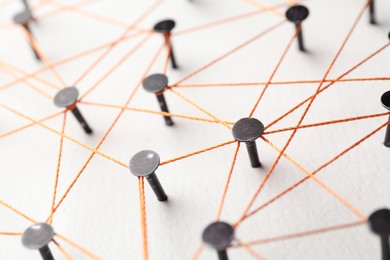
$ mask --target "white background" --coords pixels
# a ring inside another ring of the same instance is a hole
[[[142,247],[137,179],[126,169],[96,154],[55,215],[53,225],[55,231],[71,239],[104,259],[142,259]],[[149,187],[145,182],[149,249],[150,259],[189,259],[200,244],[201,232],[215,217],[235,149],[235,144],[159,167],[157,174],[169,197],[169,203],[159,203]],[[38,221],[44,221],[50,212],[60,137],[39,126],[35,126],[0,140],[0,199]],[[228,141],[232,139],[230,131],[222,125],[176,118],[174,128],[166,127],[160,115],[125,111],[99,150],[125,163],[138,151],[148,148],[157,151],[163,161]],[[322,78],[363,6],[364,0],[314,0],[304,2],[310,10],[310,16],[304,24],[304,36],[308,53],[299,52],[294,42],[273,81],[318,80]],[[359,221],[356,216],[316,183],[310,180],[243,223],[235,234],[242,242]],[[379,208],[389,206],[389,149],[383,146],[384,128],[381,131],[319,173],[317,177],[367,216]],[[279,16],[269,12],[202,30],[172,37],[180,70],[168,70],[169,81],[173,83],[282,20]],[[357,227],[318,235],[255,246],[254,250],[269,259],[380,259],[379,239],[369,231],[368,224]],[[125,27],[102,22],[68,11],[42,19],[33,28],[37,43],[50,61],[55,62],[117,38],[123,33]],[[189,79],[184,83],[263,82],[268,80],[294,31],[293,24],[286,23],[279,28],[204,71]],[[386,116],[354,122],[299,130],[286,152],[306,169],[313,171],[385,122]],[[339,82],[317,97],[303,123],[306,124],[385,112],[380,103],[380,96],[389,89],[388,81]],[[150,28],[160,19],[171,18],[177,22],[176,32],[221,19],[253,11],[260,7],[239,0],[167,0],[140,24],[140,28]],[[258,146],[263,168],[255,169],[250,167],[245,145],[241,146],[223,209],[222,219],[229,222],[237,221],[279,153],[259,139]],[[162,36],[154,34],[147,43],[86,97],[84,101],[122,105],[136,86],[155,52],[162,43]],[[262,90],[262,86],[245,87],[183,88],[178,91],[220,119],[234,122],[248,115]],[[377,0],[378,24],[371,27],[366,11],[328,78],[336,78],[388,42],[390,2]],[[270,85],[254,116],[267,125],[316,91],[318,84]],[[49,99],[32,90],[22,81],[0,92],[0,102],[37,120],[59,111]],[[95,132],[92,136],[86,136],[72,115],[68,115],[66,134],[89,146],[95,147],[120,111],[116,109],[79,104],[79,108]],[[28,72],[33,72],[44,66],[35,61],[20,28],[3,26],[0,30],[0,60],[16,66]],[[99,0],[83,5],[81,9],[129,24],[134,22],[154,1]],[[259,206],[306,175],[287,160],[282,158],[253,206]],[[57,195],[61,197],[90,155],[90,151],[65,139]],[[77,86],[82,94],[142,39],[143,35],[121,43]],[[22,248],[20,237],[0,236],[0,259],[40,259],[38,252]],[[388,49],[351,73],[346,78],[385,77],[389,75]],[[100,51],[55,68],[67,84],[71,85],[104,51]],[[31,224],[4,207],[0,207],[0,231],[21,232]],[[171,113],[208,118],[205,114],[168,91],[166,97]],[[1,108],[0,132],[4,133],[31,122]],[[155,97],[139,88],[129,106],[159,111]],[[0,23],[9,24],[14,14],[23,7],[17,0],[0,10]],[[303,112],[303,107],[271,128],[295,127]],[[291,132],[265,136],[282,149]],[[232,259],[253,259],[249,253],[241,248],[228,250]],[[37,17],[57,8],[51,0],[35,12]],[[31,78],[28,82],[54,96],[57,91]],[[77,250],[58,240],[75,259],[88,259]],[[60,132],[62,119],[58,117],[44,123]],[[38,75],[60,87],[59,83],[49,70]],[[0,84],[4,85],[16,79],[0,70]],[[150,72],[157,73],[163,71],[164,53]],[[215,251],[205,248],[200,259],[215,259]],[[64,257],[50,244],[56,259]],[[263,5],[276,5],[282,1],[264,1]],[[279,12],[284,13],[287,7],[281,7]]]

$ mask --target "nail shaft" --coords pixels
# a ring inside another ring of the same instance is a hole
[[[40,247],[39,251],[41,255],[43,260],[54,260],[54,258],[48,246],[45,246],[41,248]]]
[[[164,34],[166,45],[167,46],[169,46],[170,57],[171,65],[173,69],[177,69],[178,67],[176,61],[172,44],[171,37],[170,33],[165,33],[167,34]]]
[[[255,168],[261,167],[261,162],[260,162],[258,153],[257,146],[255,141],[250,141],[252,142],[246,142],[246,145],[250,160],[251,164],[252,167]]]
[[[220,250],[222,251],[217,251],[218,257],[219,260],[228,260],[228,258],[227,251],[225,250]]]
[[[387,125],[385,137],[384,144],[386,147],[390,147],[390,124],[388,125]],[[390,115],[389,117],[389,122],[390,120]]]
[[[23,27],[26,31],[27,35],[29,38],[29,44],[33,52],[36,59],[36,60],[40,61],[41,60],[41,56],[40,58],[39,54],[33,45],[33,40],[34,42],[33,35],[30,28],[28,24],[24,24]]]
[[[304,43],[303,40],[302,23],[300,22],[295,24],[296,28],[296,29],[298,32],[297,38],[298,42],[299,50],[301,51],[305,51]]]
[[[375,9],[375,5],[374,0],[372,0],[370,1],[369,10],[369,14],[370,24],[376,24],[377,22],[376,23]]]
[[[161,110],[163,112],[169,113],[168,107],[166,102],[164,94],[156,94],[157,99]],[[170,116],[164,116],[165,121],[166,125],[171,126],[173,125],[173,122]]]
[[[389,236],[387,235],[382,235],[381,238],[382,257],[382,260],[390,260],[390,251]]]
[[[84,130],[87,134],[91,134],[92,133],[92,129],[89,126],[86,121],[77,107],[74,107],[71,111],[76,118],[79,123],[80,123]]]
[[[159,201],[166,201],[168,198],[157,177],[155,173],[156,172],[154,172],[150,174],[145,176],[146,179],[149,183],[156,196]]]

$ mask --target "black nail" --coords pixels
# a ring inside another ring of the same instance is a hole
[[[26,30],[29,36],[31,36],[33,40],[33,34],[30,28],[30,22],[34,20],[34,19],[31,12],[30,11],[26,9],[26,10],[15,15],[13,18],[14,23],[18,24],[24,28],[24,30]],[[34,54],[35,57],[39,62],[41,59],[37,51],[32,44],[32,43],[29,42],[29,44]]]
[[[384,107],[388,110],[390,110],[390,91],[386,91],[382,96],[381,99],[382,106]],[[387,125],[387,127],[386,131],[384,144],[386,147],[390,147],[390,125]],[[389,117],[389,122],[390,120],[390,115]]]
[[[22,243],[26,248],[31,249],[39,250],[43,260],[55,260],[48,246],[49,242],[53,240],[54,234],[54,230],[49,224],[45,223],[38,223],[31,226],[25,230],[22,236]]]
[[[79,110],[76,105],[77,100],[79,95],[77,88],[73,87],[67,87],[58,92],[54,98],[54,104],[58,107],[65,108],[69,108],[86,133],[88,134],[92,134],[92,129],[91,129]]]
[[[298,32],[297,38],[298,42],[299,50],[301,51],[305,51],[304,41],[303,40],[303,35],[302,22],[307,18],[309,14],[309,10],[304,6],[300,5],[294,5],[289,8],[286,12],[286,17],[289,21],[294,23],[295,24],[295,28]]]
[[[156,24],[153,29],[154,29],[155,32],[161,33],[165,36],[164,37],[166,45],[170,47],[169,53],[170,51],[170,59],[172,67],[172,68],[176,69],[178,68],[175,57],[171,39],[171,32],[175,26],[175,21],[171,20],[163,20]]]
[[[375,10],[375,4],[374,0],[371,0],[369,6],[369,18],[370,24],[377,24]]]
[[[390,230],[390,210],[388,209],[380,209],[371,214],[369,218],[369,222],[372,232],[380,236],[381,241],[382,259],[383,260],[390,260],[390,246],[389,242]]]
[[[145,177],[149,183],[158,200],[161,201],[166,201],[168,198],[157,177],[155,173],[156,170],[160,164],[160,157],[156,152],[148,150],[144,150],[139,152],[132,157],[129,164],[130,172],[134,175],[138,177]]]
[[[163,92],[167,87],[168,85],[168,78],[163,74],[152,74],[144,79],[143,82],[143,86],[146,91],[151,93],[155,93],[161,110],[163,112],[169,113],[168,107]],[[166,125],[171,126],[174,124],[170,116],[164,116],[165,121]]]
[[[234,239],[235,230],[230,224],[223,222],[218,221],[212,223],[206,227],[202,234],[202,239],[205,244],[210,247],[216,250],[218,255],[218,260],[228,260],[227,249]]]
[[[263,134],[264,130],[264,125],[258,120],[254,118],[243,118],[236,122],[233,127],[232,130],[233,137],[240,142],[245,142],[248,152],[251,164],[253,168],[261,167],[261,163],[259,157],[256,144],[256,140]]]

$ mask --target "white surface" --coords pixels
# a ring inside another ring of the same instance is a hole
[[[53,225],[56,230],[104,259],[142,259],[142,247],[137,179],[126,169],[96,154],[55,215]],[[150,259],[189,259],[199,245],[202,230],[215,216],[236,146],[230,145],[158,168],[158,176],[169,197],[169,203],[159,203],[146,182],[146,199]],[[1,164],[0,199],[39,221],[44,221],[50,212],[60,136],[36,126],[0,140],[0,158]],[[163,161],[231,140],[231,133],[222,125],[175,118],[174,128],[165,127],[161,116],[136,112],[126,111],[99,150],[126,163],[132,155],[145,148],[158,151]],[[309,52],[302,55],[294,44],[274,77],[274,81],[321,79],[364,4],[363,0],[318,0],[305,2],[311,13],[304,25],[304,38]],[[317,184],[310,180],[242,224],[236,235],[243,242],[357,221],[357,217]],[[383,130],[319,173],[317,177],[366,215],[381,207],[389,206],[389,150],[382,145],[384,134]],[[173,83],[274,24],[282,19],[271,13],[266,13],[204,30],[173,37],[173,41],[180,70],[168,70],[169,80]],[[379,239],[371,234],[366,224],[358,227],[312,236],[252,247],[267,259],[380,259]],[[40,21],[33,29],[38,43],[50,61],[55,62],[103,43],[113,41],[123,32],[123,28],[103,23],[68,11]],[[287,23],[278,29],[190,79],[185,83],[240,82],[267,81],[293,32],[293,26]],[[385,122],[385,117],[300,130],[286,152],[307,169],[313,171]],[[387,80],[336,84],[317,97],[305,120],[304,124],[384,112],[379,101],[381,95],[390,88]],[[255,6],[239,0],[194,0],[192,4],[184,0],[167,0],[139,25],[147,29],[163,18],[174,18],[177,23],[176,31],[254,10]],[[221,219],[232,222],[238,219],[278,154],[265,143],[258,140],[258,146],[264,169],[251,169],[244,144],[240,149]],[[84,101],[122,105],[135,87],[151,58],[162,42],[161,36],[155,34],[148,42],[90,94]],[[177,89],[183,94],[221,119],[233,122],[248,115],[263,88],[256,87]],[[369,26],[366,12],[328,78],[336,78],[388,42],[390,2],[377,0],[379,26]],[[266,125],[315,92],[318,84],[270,85],[254,116]],[[57,109],[50,100],[36,93],[22,82],[0,92],[0,102],[36,119],[55,113]],[[93,137],[86,136],[72,116],[68,115],[66,134],[90,146],[96,146],[120,110],[79,104],[79,108],[95,131]],[[21,30],[17,28],[0,28],[0,59],[33,73],[43,65],[34,61]],[[84,5],[82,9],[128,23],[135,21],[154,1],[100,0]],[[57,197],[61,197],[91,153],[87,150],[65,139]],[[258,206],[306,175],[286,160],[282,159],[254,205]],[[142,36],[132,40],[123,42],[77,86],[82,94],[140,40]],[[39,253],[22,248],[20,237],[0,236],[0,259],[39,259]],[[389,75],[388,49],[346,77],[385,77]],[[67,84],[71,84],[101,55],[101,51],[56,68]],[[0,206],[0,231],[21,232],[31,224],[6,208]],[[166,98],[172,113],[203,117],[207,116],[168,91]],[[1,134],[30,122],[1,108]],[[131,107],[158,110],[155,98],[140,88],[130,103]],[[0,23],[8,23],[15,12],[22,8],[18,0],[0,10]],[[271,129],[277,129],[296,125],[304,110],[300,109]],[[266,136],[277,145],[282,148],[291,132]],[[228,252],[232,259],[253,259],[244,249],[233,249]],[[75,259],[88,259],[74,248],[61,243]],[[62,118],[58,117],[45,123],[60,131]],[[0,86],[12,81],[13,77],[0,71]],[[54,96],[56,91],[33,80],[28,81]],[[205,248],[200,259],[215,259],[215,252]],[[150,73],[162,71],[164,54],[152,69]],[[49,70],[38,75],[58,85]],[[52,7],[48,3],[37,15],[50,11]],[[56,258],[63,259],[55,247],[51,245]],[[261,1],[272,6],[283,1]]]

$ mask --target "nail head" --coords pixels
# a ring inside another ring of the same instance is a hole
[[[24,25],[29,23],[33,18],[32,13],[30,11],[26,10],[23,11],[17,14],[13,17],[13,20],[15,23]]]
[[[150,150],[144,150],[140,152],[139,152],[132,157],[129,164],[130,172],[134,175],[139,177],[143,177],[148,175],[154,172],[158,167],[160,163],[160,159],[159,155],[155,152]]]
[[[390,91],[388,91],[384,93],[381,97],[381,102],[383,106],[384,107],[389,110],[390,110]]]
[[[22,236],[22,243],[26,248],[31,249],[39,249],[45,247],[43,246],[47,246],[54,236],[54,231],[52,227],[48,224],[46,223],[38,223],[31,226],[25,230]]]
[[[296,23],[302,22],[303,21],[307,18],[309,14],[309,10],[304,6],[300,5],[293,5],[295,6],[291,6],[286,12],[286,18],[290,21]]]
[[[217,251],[226,250],[231,243],[234,239],[234,233],[235,233],[234,229],[230,224],[223,222],[217,221],[207,226],[203,232],[202,237],[203,242],[210,247],[217,250]]]
[[[372,231],[377,234],[380,235],[390,235],[390,210],[388,209],[381,209],[374,212],[374,213],[370,215],[369,220],[370,226]]]
[[[71,106],[72,105],[77,102],[77,100],[79,95],[79,91],[74,87],[66,87],[58,92],[55,96],[54,99],[54,104],[58,107],[62,107],[62,108]]]
[[[175,26],[175,21],[169,19],[158,22],[154,27],[154,31],[161,33],[170,33]]]
[[[143,80],[143,85],[144,89],[148,92],[154,93],[158,93],[164,90],[168,85],[168,79],[166,75],[162,74],[153,74],[151,75],[150,75]]]
[[[264,131],[264,125],[258,120],[254,118],[242,118],[233,125],[232,132],[233,136],[237,141],[244,142],[249,142],[254,141],[262,135]]]

